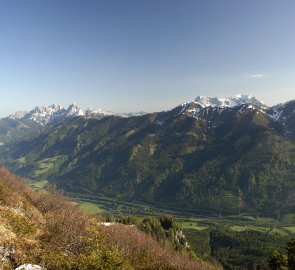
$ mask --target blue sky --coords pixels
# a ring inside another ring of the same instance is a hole
[[[37,105],[48,105],[55,103],[66,105],[73,102],[84,108],[95,107],[119,112],[140,111],[158,111],[171,108],[180,103],[194,99],[197,95],[218,96],[230,96],[238,93],[251,94],[271,105],[291,99],[295,99],[295,1],[259,0],[96,0],[41,0],[32,1],[1,0],[0,5],[0,81],[1,100],[0,116],[5,116],[17,110],[27,110]]]

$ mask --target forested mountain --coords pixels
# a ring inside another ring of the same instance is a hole
[[[84,117],[70,117],[46,127],[43,133],[17,143],[2,147],[1,156],[2,162],[19,174],[30,179],[47,179],[68,191],[80,193],[94,194],[101,193],[118,198],[184,209],[206,209],[229,213],[244,211],[277,215],[283,212],[293,211],[295,207],[295,198],[294,194],[295,148],[294,134],[295,130],[295,102],[290,102],[269,108],[253,97],[240,95],[229,99],[214,99],[199,97],[193,102],[185,103],[169,111],[133,117],[106,116],[100,119]]]
[[[85,110],[81,109],[74,103],[65,108],[62,106],[57,104],[53,104],[49,106],[38,106],[33,109],[29,111],[18,111],[12,114],[7,117],[0,119],[0,145],[1,145],[17,141],[25,137],[25,136],[36,135],[35,133],[41,132],[45,127],[49,127],[52,125],[70,118],[79,117],[95,119],[99,119],[103,118],[107,116],[117,116],[127,118],[125,117],[140,116],[146,114],[145,112],[129,113],[116,113],[109,111],[105,111],[101,109],[95,109],[89,108]]]
[[[1,119],[0,120],[0,145],[1,145],[20,140],[27,136],[35,133],[36,134],[44,129],[40,126],[40,125],[32,121],[28,120],[23,121],[21,122],[17,120],[9,118],[3,118]]]

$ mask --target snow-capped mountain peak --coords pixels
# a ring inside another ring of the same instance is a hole
[[[85,111],[80,108],[74,103],[70,104],[66,111],[66,116],[85,116]]]
[[[257,113],[266,113],[268,107],[261,101],[250,95],[245,95],[239,94],[232,97],[222,98],[224,97],[209,97],[199,96],[193,101],[184,103],[179,107],[177,115],[185,115],[190,117],[212,119],[212,118],[217,119],[226,112],[232,112],[235,114],[240,115],[247,112],[254,111]]]
[[[38,106],[28,112],[27,111],[23,111],[17,112],[9,116],[8,117],[8,118],[16,120],[24,121],[29,120],[33,121],[41,125],[45,125],[49,123],[51,123],[59,119],[72,116],[76,116],[85,115],[85,112],[79,108],[78,108],[76,104],[72,104],[66,109],[62,106],[58,104],[53,104],[49,106]]]
[[[231,108],[245,104],[252,104],[261,107],[266,107],[266,105],[261,101],[260,101],[253,96],[251,95],[245,95],[239,94],[232,97],[222,98],[217,97],[209,98],[211,97],[198,96],[195,100],[195,102],[202,106],[203,108],[208,107],[220,107],[222,108],[227,107],[231,107]]]

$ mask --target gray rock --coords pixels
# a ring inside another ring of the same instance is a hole
[[[45,268],[40,267],[42,266],[36,265],[28,264],[24,264],[20,266],[15,269],[16,270],[42,270]]]

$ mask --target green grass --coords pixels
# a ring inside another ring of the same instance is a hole
[[[200,231],[206,230],[209,227],[207,226],[198,225],[196,222],[192,222],[186,221],[181,223],[182,224],[182,228],[185,229],[194,229]]]
[[[26,157],[23,156],[21,157],[15,161],[19,162],[17,163],[25,163],[26,161]]]
[[[156,147],[158,147],[154,144],[150,144],[149,147],[149,155],[152,156],[153,156],[156,150]]]
[[[134,146],[132,150],[131,157],[130,155],[130,160],[133,160],[136,156],[139,150],[143,148],[140,144],[138,144]]]
[[[245,225],[234,225],[230,227],[230,229],[237,232],[246,231],[255,231],[267,233],[267,232],[272,233],[276,233],[281,235],[282,236],[291,236],[295,234],[295,226],[286,227],[282,227],[280,226],[276,228],[272,228],[267,226],[263,226]]]
[[[249,221],[264,222],[269,222],[276,221],[272,218],[264,217],[255,216],[246,215],[242,216],[246,219],[251,220]]]
[[[15,160],[15,163],[18,168],[21,168],[25,165],[26,161],[26,157],[24,156],[21,157]]]
[[[26,179],[25,181],[27,182],[28,186],[29,186],[33,189],[41,193],[46,194],[48,193],[46,189],[45,188],[48,183],[48,181],[46,180],[37,181],[31,180]]]
[[[57,156],[50,158],[46,158],[42,160],[35,163],[34,177],[38,177],[50,171],[51,170],[63,161],[65,158],[64,156],[60,155],[61,156]]]
[[[245,225],[246,226],[240,225],[242,226],[238,225],[233,225],[235,226],[231,226],[230,229],[237,232],[246,231],[250,230],[253,231],[263,232],[267,232],[271,229],[269,228],[261,227],[257,226]]]
[[[93,203],[85,202],[81,202],[83,203],[79,203],[79,208],[83,211],[91,215],[100,214],[104,213],[106,211],[104,210],[97,205]]]
[[[42,180],[44,181],[38,181],[34,182],[36,181],[30,183],[30,187],[38,189],[44,189],[45,187],[48,183],[48,181],[46,180]]]
[[[294,214],[288,213],[290,214],[284,214],[280,219],[281,222],[285,224],[295,224],[295,214]]]
[[[189,146],[191,147],[186,147],[184,151],[184,154],[190,154],[196,151],[198,148],[197,146]]]
[[[128,137],[136,133],[136,130],[131,130],[125,134],[125,137]]]
[[[291,227],[287,226],[289,227],[283,227],[281,228],[287,231],[292,234],[295,234],[295,226],[289,226]]]
[[[270,231],[273,233],[276,233],[282,236],[286,236],[288,237],[290,236],[290,232],[289,232],[286,230],[282,228],[274,228]]]

